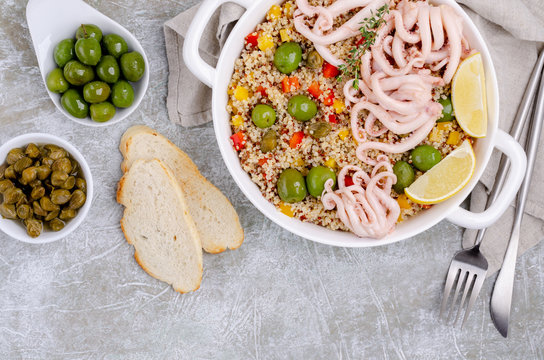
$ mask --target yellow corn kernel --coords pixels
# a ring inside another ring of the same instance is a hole
[[[324,165],[332,169],[336,168],[336,160],[333,158],[329,158],[325,161]]]
[[[241,127],[239,126],[243,125],[244,121],[243,117],[239,115],[234,115],[236,116],[233,116],[231,121],[233,126],[237,127]]]
[[[437,122],[436,128],[440,131],[446,131],[451,129],[451,122],[439,122],[438,124]]]
[[[241,86],[237,86],[234,91],[234,96],[237,100],[241,101],[246,100],[248,99],[249,93],[247,89],[245,87]]]
[[[436,126],[435,128],[433,128],[428,137],[429,141],[434,142],[440,142],[440,132]]]
[[[282,202],[281,202],[279,206],[281,212],[286,215],[293,218],[294,214],[293,210],[291,206],[286,204]]]
[[[293,166],[298,167],[303,167],[305,165],[305,161],[300,157],[298,157],[292,162]]]
[[[293,6],[290,2],[286,2],[283,7],[284,13],[286,16],[290,16],[292,14],[292,10]]]
[[[285,29],[282,29],[278,32],[280,33],[280,37],[282,42],[287,42],[291,40],[290,36],[289,35],[289,30]]]
[[[268,34],[262,34],[258,37],[257,44],[258,42],[258,47],[261,51],[265,51],[272,48],[274,46],[274,42],[272,36]]]
[[[460,133],[457,131],[452,131],[449,135],[447,141],[445,142],[449,145],[455,145],[459,143],[460,137]]]
[[[268,14],[268,18],[271,20],[273,20],[278,19],[281,15],[282,9],[277,5],[273,5],[269,10]]]
[[[335,99],[333,102],[333,108],[337,114],[338,114],[342,113],[345,109],[346,108],[344,102],[341,100]]]
[[[338,132],[338,136],[341,140],[345,140],[349,135],[349,130],[347,129],[343,129]]]
[[[402,194],[396,199],[401,209],[410,209],[411,207],[410,203],[406,195]]]

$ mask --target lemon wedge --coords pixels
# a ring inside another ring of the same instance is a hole
[[[465,140],[461,145],[449,154],[440,162],[420,177],[405,190],[405,194],[414,202],[420,204],[435,204],[443,201],[451,197],[460,191],[469,181],[474,173],[475,165],[475,156],[471,145],[469,141]]]
[[[486,136],[487,128],[487,113],[485,83],[484,69],[481,54],[477,53],[462,61],[457,70],[453,78],[452,87],[452,103],[457,121],[461,128],[468,134],[473,137],[480,138]]]

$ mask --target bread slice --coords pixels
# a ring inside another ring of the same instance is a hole
[[[146,126],[138,125],[128,129],[121,138],[120,150],[124,157],[121,167],[125,173],[137,159],[159,159],[171,169],[186,195],[189,211],[196,224],[204,250],[209,253],[219,253],[228,249],[235,249],[242,245],[244,234],[237,213],[227,198],[199,172],[197,167],[189,157],[175,145],[158,132]]]
[[[121,226],[128,243],[133,245],[135,249],[134,257],[143,269],[153,277],[171,284],[175,290],[182,293],[197,290],[201,282],[203,269],[202,264],[202,248],[196,227],[191,217],[182,191],[172,172],[158,159],[151,160],[139,160],[133,163],[131,168],[120,180],[117,195],[117,201],[126,207],[121,222]]]

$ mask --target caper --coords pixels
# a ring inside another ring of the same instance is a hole
[[[13,167],[16,173],[20,173],[25,169],[31,166],[33,162],[32,161],[30,158],[25,156],[17,161],[14,165],[13,163]]]
[[[47,144],[42,147],[49,152],[50,152],[61,149],[62,148],[54,144]]]
[[[51,167],[55,160],[47,156],[43,156],[41,161],[42,165],[44,165],[48,167]]]
[[[326,136],[330,133],[331,129],[331,125],[327,122],[319,121],[320,122],[313,123],[308,126],[308,131],[311,136],[315,138],[321,138]]]
[[[322,67],[323,63],[323,59],[318,52],[314,50],[315,51],[312,51],[308,54],[307,63],[308,68],[319,69]]]
[[[51,192],[50,197],[51,201],[53,204],[62,205],[66,203],[70,200],[71,196],[70,192],[68,190],[62,189],[56,189]]]
[[[5,179],[1,181],[0,182],[0,193],[2,193],[2,194],[9,188],[14,187],[13,181],[12,183],[9,179]]]
[[[69,204],[69,208],[72,209],[76,210],[82,207],[84,204],[86,200],[86,196],[84,192],[78,189],[73,192]]]
[[[39,202],[40,201],[34,201],[32,205],[33,205],[33,211],[35,215],[42,216],[47,216],[48,213],[42,208]]]
[[[15,206],[16,205],[4,203],[0,205],[0,215],[5,218],[10,219],[17,219],[17,215],[15,207]]]
[[[48,213],[46,217],[45,216],[44,221],[50,221],[54,219],[59,216],[60,210],[55,210],[57,211],[52,211]]]
[[[15,187],[10,187],[3,193],[4,201],[5,204],[14,204],[18,202],[24,195],[23,191],[19,188]]]
[[[71,163],[72,169],[70,174],[75,175],[77,175],[79,173],[80,169],[80,167],[77,161],[71,159]]]
[[[85,192],[86,192],[86,188],[87,188],[85,179],[81,178],[77,178],[76,181],[76,187],[81,190]]]
[[[16,179],[16,175],[13,164],[12,166],[11,164],[10,166],[8,166],[4,172],[4,177],[7,179]]]
[[[34,187],[31,192],[30,197],[35,200],[38,200],[44,196],[46,191],[45,192],[45,188],[42,186],[36,186],[38,187]]]
[[[18,206],[16,212],[17,212],[17,216],[21,219],[27,219],[31,217],[33,212],[32,213],[32,208],[27,204],[22,204]]]
[[[27,184],[32,188],[38,187],[42,185],[42,181],[38,179],[36,179]]]
[[[277,145],[277,135],[275,131],[271,129],[270,128],[263,136],[260,147],[262,152],[264,153],[272,151]]]
[[[26,156],[30,157],[30,158],[34,159],[40,156],[40,151],[38,147],[35,144],[31,143],[26,147],[25,152]]]
[[[73,209],[66,208],[62,209],[58,218],[65,221],[73,218],[77,215],[77,211]]]
[[[26,185],[35,180],[36,180],[37,176],[37,168],[33,166],[30,166],[22,171],[21,176],[19,180],[21,184]]]
[[[55,218],[48,222],[48,224],[49,228],[53,231],[59,231],[63,229],[65,225],[65,223],[61,220],[57,218]]]
[[[44,196],[39,200],[41,208],[44,210],[49,212],[50,211],[55,211],[60,210],[60,207],[52,202],[50,198],[46,196]]]
[[[76,182],[76,178],[73,176],[69,176],[67,179],[61,186],[62,189],[70,190],[75,186]]]
[[[51,172],[51,168],[49,166],[45,165],[42,164],[36,168],[37,172],[37,177],[39,180],[43,180],[47,179]]]
[[[26,156],[25,155],[22,149],[18,148],[14,148],[8,152],[6,159],[6,161],[8,165],[12,165],[22,158]]]
[[[56,160],[67,157],[67,154],[65,150],[61,148],[57,148],[59,149],[52,150],[49,155],[50,158],[54,160]]]
[[[64,157],[57,160],[56,159],[51,167],[53,171],[60,171],[64,172],[68,174],[70,173],[72,169],[72,165],[70,160],[68,158]]]
[[[53,171],[51,175],[51,183],[52,185],[57,187],[58,186],[60,187],[67,179],[68,178],[68,174],[64,172],[60,171]]]
[[[43,228],[43,224],[42,221],[36,219],[30,218],[32,219],[27,219],[25,222],[26,226],[27,234],[32,237],[38,237],[41,233]]]
[[[0,180],[3,180],[4,178],[4,173],[8,165],[7,164],[4,164],[0,165]]]

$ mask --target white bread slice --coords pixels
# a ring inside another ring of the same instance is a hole
[[[181,189],[172,172],[157,159],[136,161],[128,172],[120,180],[117,195],[117,201],[126,207],[120,223],[127,242],[135,247],[134,257],[138,263],[147,273],[156,278],[172,285],[175,290],[182,293],[197,290],[201,282],[203,269],[202,264],[202,250],[196,227],[190,215]]]
[[[160,160],[170,168],[179,182],[186,196],[189,211],[197,226],[203,249],[209,253],[219,253],[228,249],[235,249],[242,245],[244,234],[238,216],[233,206],[225,196],[199,172],[197,167],[189,157],[175,145],[158,132],[146,126],[139,125],[129,128],[123,135],[120,142],[120,150],[124,157],[121,167],[125,173],[137,159],[151,159],[156,158]]]

